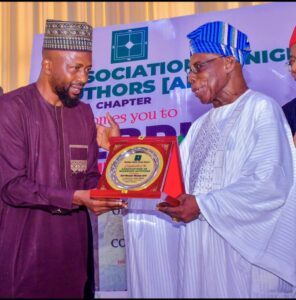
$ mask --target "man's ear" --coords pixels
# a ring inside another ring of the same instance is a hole
[[[52,71],[52,61],[50,59],[46,58],[45,57],[42,61],[42,68],[45,74],[50,75],[51,75]]]
[[[236,63],[236,60],[234,56],[226,56],[224,62],[225,60],[225,64],[224,67],[227,73],[231,73],[235,67]]]

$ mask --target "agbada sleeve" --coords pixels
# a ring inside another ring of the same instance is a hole
[[[260,116],[256,119],[250,115],[248,124],[244,124],[248,130],[252,131],[251,139],[245,141],[245,137],[242,133],[235,141],[237,151],[225,149],[229,156],[235,157],[232,164],[226,168],[223,172],[239,172],[236,180],[206,194],[196,196],[201,211],[207,222],[227,241],[246,258],[252,262],[258,259],[265,250],[271,239],[275,228],[293,185],[294,177],[293,173],[292,142],[288,127],[280,111],[269,105],[265,105],[256,113]],[[235,170],[240,160],[244,161],[240,171]]]
[[[9,205],[17,207],[29,207],[45,209],[51,212],[55,212],[57,207],[68,210],[72,210],[72,202],[74,190],[70,189],[56,188],[39,184],[28,178],[28,170],[29,134],[25,129],[25,116],[24,112],[26,108],[23,102],[17,99],[6,99],[3,97],[0,102],[0,128],[1,132],[0,147],[0,190],[1,200]]]

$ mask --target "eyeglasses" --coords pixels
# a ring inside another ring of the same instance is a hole
[[[202,62],[196,63],[190,66],[189,69],[186,70],[187,75],[189,76],[191,73],[198,74],[205,65],[216,60],[220,58],[225,57],[225,55],[221,55],[221,56],[216,57]]]
[[[293,71],[292,70],[292,66],[296,63],[296,59],[292,60],[290,60],[290,61],[285,63],[285,64],[287,67],[289,72]]]

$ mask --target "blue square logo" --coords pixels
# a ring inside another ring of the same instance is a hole
[[[111,64],[116,63],[134,61],[147,59],[148,55],[148,27],[143,27],[141,28],[137,28],[125,30],[115,31],[112,32],[112,41],[111,60]]]

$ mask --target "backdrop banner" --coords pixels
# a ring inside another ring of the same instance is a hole
[[[249,87],[273,97],[281,106],[296,96],[296,84],[288,70],[286,63],[289,57],[288,43],[296,22],[295,19],[296,3],[276,2],[223,11],[205,13],[161,20],[96,28],[93,32],[93,65],[88,82],[83,90],[82,101],[91,105],[96,122],[108,126],[106,115],[107,110],[114,117],[120,126],[122,136],[185,136],[192,122],[212,106],[202,105],[193,94],[187,81],[186,71],[189,61],[189,42],[185,35],[204,23],[215,21],[225,21],[248,35],[252,51],[244,68],[244,73]],[[125,250],[121,211],[117,210],[100,216],[95,227],[96,279],[96,290],[101,291],[126,291]],[[30,82],[37,81],[41,64],[43,34],[34,36],[32,53]],[[100,150],[99,169],[103,168],[108,153]]]

